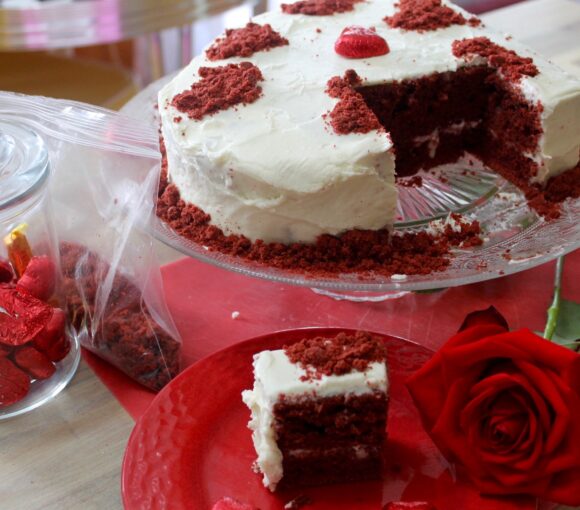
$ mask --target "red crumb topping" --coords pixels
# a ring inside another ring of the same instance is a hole
[[[290,44],[288,40],[282,37],[279,33],[275,32],[269,24],[261,25],[250,22],[244,28],[226,30],[225,37],[219,38],[206,52],[208,59],[213,61],[233,57],[248,57],[257,52],[262,51],[266,51],[273,48]]]
[[[263,78],[262,74],[258,67],[248,62],[218,67],[200,67],[199,72],[201,80],[193,84],[191,89],[177,95],[172,99],[172,105],[181,112],[186,114],[192,119],[199,120],[206,115],[211,115],[239,104],[248,104],[254,102],[260,97],[262,90],[258,84]]]
[[[292,363],[300,365],[308,374],[305,379],[319,378],[323,375],[341,375],[356,371],[364,372],[372,362],[386,361],[387,351],[382,341],[366,332],[359,331],[354,335],[340,333],[334,338],[320,337],[309,339],[304,339],[292,345],[284,347],[284,351]]]
[[[320,235],[314,244],[295,243],[287,245],[280,243],[266,243],[260,240],[252,242],[246,237],[238,235],[225,235],[222,230],[210,223],[211,217],[198,207],[181,200],[178,189],[167,181],[167,160],[163,157],[159,196],[157,204],[157,215],[178,234],[213,251],[244,259],[248,261],[313,277],[329,277],[355,272],[360,279],[372,278],[377,274],[388,276],[395,274],[418,275],[445,270],[449,264],[452,246],[460,242],[469,243],[471,237],[480,235],[467,228],[464,239],[457,236],[451,241],[443,235],[433,235],[423,232],[391,236],[387,230],[350,230],[338,236]]]
[[[342,13],[352,11],[355,4],[363,0],[302,0],[291,4],[282,4],[281,7],[283,12],[287,14],[300,14],[316,16],[328,15],[332,15],[336,13]]]
[[[336,133],[340,134],[359,133],[366,133],[373,130],[382,129],[382,126],[376,116],[368,106],[361,95],[355,90],[355,86],[359,85],[363,82],[353,69],[347,70],[343,78],[339,77],[333,77],[328,81],[326,92],[329,96],[340,99],[330,114],[330,123]]]
[[[509,81],[514,82],[520,81],[523,76],[528,76],[532,77],[537,75],[539,71],[531,58],[518,56],[513,50],[507,49],[494,43],[486,37],[477,37],[477,38],[454,41],[452,47],[453,54],[457,57],[470,57],[479,56],[484,58],[488,61],[488,65],[499,70],[504,78]]]
[[[405,30],[411,30],[421,32],[435,30],[448,27],[452,25],[463,25],[468,24],[472,26],[478,26],[481,22],[478,18],[474,17],[467,19],[460,13],[455,11],[448,6],[442,4],[441,0],[400,0],[398,4],[395,4],[398,8],[397,12],[392,16],[384,18],[388,25],[394,28],[399,28]]]
[[[451,213],[450,216],[455,221],[456,225],[460,226],[461,232],[455,232],[450,224],[445,225],[444,235],[452,244],[464,248],[479,246],[483,244],[483,240],[479,235],[481,231],[480,225],[478,221],[468,222],[464,222],[462,216],[457,213]]]
[[[417,175],[416,175],[409,178],[397,178],[396,181],[397,185],[399,185],[405,187],[421,187],[423,184],[423,180],[421,176]]]
[[[523,188],[529,205],[541,215],[549,219],[557,218],[561,215],[560,204],[568,198],[580,198],[580,160],[576,167],[563,173],[551,178],[544,189],[540,188],[539,186],[529,185]]]

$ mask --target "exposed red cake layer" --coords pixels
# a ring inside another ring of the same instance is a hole
[[[357,90],[380,123],[392,138],[396,153],[396,170],[398,176],[412,175],[418,170],[456,161],[460,156],[481,138],[480,130],[476,128],[450,129],[455,124],[480,122],[488,105],[488,96],[492,89],[486,83],[494,71],[484,66],[461,69],[456,72],[436,73],[417,79],[411,79],[370,86],[358,86]],[[437,132],[438,144],[432,151],[427,140],[421,143],[416,142],[418,137],[427,138]]]
[[[478,26],[481,22],[478,18],[474,17],[467,19],[460,13],[445,5],[439,0],[401,0],[396,5],[398,8],[396,13],[392,16],[384,18],[389,26],[406,30],[411,30],[421,32],[426,31],[430,31],[448,27],[452,25],[464,25],[468,23],[473,26]]]
[[[274,406],[274,427],[277,438],[277,443],[282,452],[284,476],[278,488],[285,488],[372,479],[379,479],[381,474],[383,450],[386,439],[387,414],[388,400],[385,392],[376,391],[372,393],[359,395],[339,395],[321,398],[306,396],[299,398],[283,399]]]
[[[534,153],[542,134],[541,119],[542,105],[529,103],[519,91],[508,85],[488,66],[472,66],[450,73],[438,73],[415,80],[407,80],[357,89],[392,138],[396,149],[397,176],[413,175],[420,168],[428,169],[438,165],[455,162],[465,151],[475,154],[487,165],[494,169],[522,188],[537,171],[536,163],[521,154],[525,152]]]
[[[331,15],[337,13],[342,13],[352,11],[356,3],[363,1],[364,0],[304,0],[289,4],[282,4],[281,7],[283,12],[287,14],[300,14],[316,16]]]
[[[339,134],[360,133],[366,133],[373,130],[383,129],[376,116],[367,105],[361,95],[354,88],[363,82],[353,69],[346,71],[344,77],[333,77],[328,81],[326,90],[327,94],[334,98],[338,98],[339,101],[329,115],[330,119],[330,123],[335,132]]]
[[[269,24],[261,25],[255,23],[249,22],[245,27],[237,29],[227,29],[224,37],[218,39],[211,47],[206,50],[206,54],[209,60],[216,60],[225,59],[236,56],[239,57],[248,57],[255,53],[261,51],[266,51],[273,48],[289,44],[288,40],[272,29]]]
[[[294,397],[280,400],[274,407],[275,427],[278,445],[282,450],[339,448],[353,443],[376,447],[382,447],[385,437],[387,410],[387,398],[385,392],[376,391],[371,393],[359,395],[338,395],[319,399],[310,395],[298,398]]]
[[[276,490],[282,490],[294,488],[375,480],[380,480],[382,473],[382,452],[377,450],[362,458],[358,457],[355,451],[348,452],[337,450],[324,451],[320,450],[317,454],[305,452],[302,456],[293,457],[283,456],[283,471],[284,475]]]
[[[537,75],[539,71],[531,58],[518,56],[515,51],[507,49],[494,43],[486,37],[479,37],[471,39],[465,39],[453,42],[452,47],[453,54],[459,58],[464,57],[471,58],[477,56],[485,58],[490,66],[500,71],[504,79],[513,82],[519,82],[523,76],[528,76],[532,77]]]
[[[243,62],[239,64],[230,64],[218,67],[200,67],[199,72],[201,80],[193,84],[191,89],[175,96],[172,101],[172,105],[178,110],[186,114],[192,119],[199,120],[206,115],[211,115],[239,104],[246,104],[254,102],[260,97],[262,90],[258,83],[264,79],[258,67],[248,62]]]
[[[310,339],[304,339],[299,342],[284,347],[285,353],[292,363],[297,364],[308,371],[310,377],[319,377],[323,375],[342,375],[354,371],[365,371],[370,363],[386,360],[386,349],[383,342],[366,332],[359,331],[354,335],[348,335],[340,332],[336,337],[318,337]]]

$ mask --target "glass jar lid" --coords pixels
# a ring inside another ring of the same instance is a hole
[[[32,130],[20,124],[0,120],[0,209],[3,209],[27,199],[43,186],[49,173],[49,164],[47,148],[42,138]]]

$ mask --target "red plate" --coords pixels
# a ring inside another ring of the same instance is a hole
[[[134,429],[129,441],[123,464],[122,483],[123,500],[126,510],[178,510],[182,509],[209,510],[217,500],[227,496],[252,505],[261,510],[282,510],[286,503],[301,495],[307,495],[312,502],[303,510],[378,510],[385,502],[403,500],[412,501],[429,500],[440,510],[454,509],[471,510],[504,510],[534,508],[533,502],[481,498],[470,484],[452,481],[447,465],[421,426],[418,414],[404,386],[405,379],[429,359],[433,352],[414,343],[394,337],[381,335],[389,349],[390,402],[388,424],[387,468],[384,482],[361,483],[302,490],[273,495],[262,486],[261,477],[251,470],[255,456],[248,427],[249,412],[241,400],[240,391],[253,387],[252,354],[267,349],[277,349],[306,337],[337,334],[345,329],[311,328],[285,331],[259,337],[231,346],[192,365],[160,392]]]

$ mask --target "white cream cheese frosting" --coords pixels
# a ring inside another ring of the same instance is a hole
[[[376,391],[387,393],[388,387],[387,371],[385,362],[372,362],[365,371],[355,371],[342,375],[323,375],[318,379],[306,378],[307,372],[297,364],[292,363],[282,349],[273,351],[264,351],[254,356],[254,386],[252,390],[247,390],[242,393],[242,399],[251,411],[251,419],[248,426],[252,431],[252,437],[257,456],[257,465],[263,476],[263,484],[273,491],[283,476],[283,456],[276,442],[276,434],[273,426],[274,422],[273,408],[283,395],[286,400],[308,396],[319,398],[348,394],[359,395]]]
[[[535,153],[528,156],[539,163],[540,168],[533,180],[540,183],[574,166],[580,150],[580,82],[527,48],[482,26],[458,25],[427,32],[408,31],[390,28],[382,19],[395,13],[395,0],[369,0],[355,4],[353,11],[329,16],[290,15],[279,11],[266,13],[251,20],[261,25],[270,24],[289,44],[243,57],[210,61],[203,52],[159,92],[159,108],[167,154],[169,180],[179,188],[182,199],[199,207],[211,216],[211,222],[227,233],[242,234],[252,240],[261,239],[267,242],[313,242],[321,233],[336,234],[353,228],[374,229],[391,227],[396,213],[397,193],[394,180],[395,158],[392,141],[385,131],[374,130],[364,134],[337,135],[324,117],[339,101],[325,93],[327,81],[353,68],[367,86],[450,71],[476,63],[455,57],[452,52],[452,41],[483,36],[524,56],[531,56],[540,73],[534,77],[524,77],[518,85],[527,99],[543,104],[542,121],[544,134]],[[198,68],[224,65],[249,61],[259,68],[263,76],[261,97],[253,103],[224,110],[198,120],[188,118],[171,105],[172,99],[199,80]],[[346,59],[335,53],[334,44],[343,29],[352,25],[374,27],[390,46],[389,54],[372,58]],[[450,4],[452,8],[468,17],[468,13]],[[176,116],[184,117],[181,122],[173,122]]]

